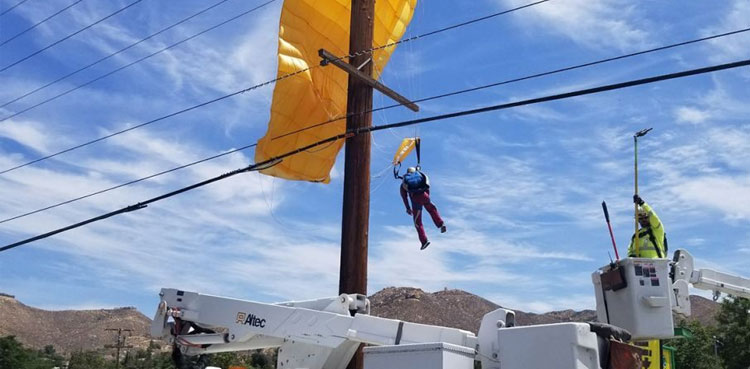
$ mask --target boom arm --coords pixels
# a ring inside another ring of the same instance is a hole
[[[746,298],[750,298],[750,279],[708,269],[701,269],[695,270],[694,265],[694,261],[692,255],[683,249],[678,249],[675,253],[673,258],[674,264],[673,269],[674,277],[674,281],[683,280],[691,284],[696,288],[713,291],[716,300],[720,293],[724,293]]]
[[[472,369],[476,360],[486,369],[504,369],[530,369],[554,367],[564,369],[600,369],[600,336],[586,323],[563,323],[514,328],[515,312],[501,308],[487,313],[482,320],[478,336],[468,331],[452,328],[412,323],[369,315],[369,302],[364,295],[347,294],[325,299],[271,304],[207,295],[174,289],[161,289],[161,298],[151,329],[152,336],[164,339],[179,349],[179,353],[189,356],[220,352],[279,347],[277,369],[345,369],[361,342],[380,347],[365,348],[365,368],[370,369]],[[538,347],[545,347],[549,355],[538,355]]]
[[[376,317],[369,315],[369,303],[363,295],[342,295],[332,298],[308,301],[270,304],[220,297],[172,289],[161,289],[161,300],[151,330],[152,335],[176,344],[184,354],[189,355],[272,347],[280,347],[279,362],[285,362],[284,368],[344,368],[361,342],[377,345],[393,345],[430,342],[443,342],[468,348],[474,350],[477,346],[477,338],[473,333],[457,329],[412,323]],[[352,317],[350,311],[359,312]]]

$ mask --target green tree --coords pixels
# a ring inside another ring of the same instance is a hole
[[[0,338],[0,369],[49,369],[56,366],[61,367],[64,360],[63,357],[57,354],[53,346],[49,345],[42,350],[37,351],[23,347],[21,343],[16,340],[14,336],[10,336]]]
[[[126,369],[176,369],[169,353],[162,352],[158,351],[160,347],[152,342],[146,350],[140,349],[136,351],[132,351],[128,352],[121,365],[121,368]]]
[[[691,338],[676,339],[669,343],[676,348],[675,357],[675,364],[678,369],[723,369],[720,358],[715,353],[716,332],[714,328],[703,325],[696,321],[687,322],[683,321],[678,326],[689,329],[692,334]]]
[[[112,361],[105,359],[101,352],[93,351],[82,351],[71,354],[68,369],[113,369],[115,365],[114,361]]]
[[[727,369],[746,369],[750,368],[750,300],[743,298],[735,298],[730,296],[723,301],[717,317],[719,324],[717,331],[721,343],[719,354]]]
[[[62,367],[64,362],[64,357],[58,354],[57,353],[53,345],[47,345],[43,349],[39,351],[38,356],[43,364],[42,365],[45,369],[53,367]]]
[[[9,369],[24,368],[28,365],[30,360],[29,353],[22,345],[21,343],[16,340],[14,336],[9,336],[0,338],[0,369]]]
[[[267,369],[274,368],[275,364],[275,361],[272,355],[268,355],[262,350],[257,350],[252,353],[250,359],[250,363],[254,368],[261,369]]]
[[[236,352],[226,352],[214,354],[210,356],[210,362],[212,366],[217,366],[221,368],[228,368],[231,366],[238,366],[249,367],[251,359],[246,355]]]

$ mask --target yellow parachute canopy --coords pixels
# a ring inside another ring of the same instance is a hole
[[[392,165],[396,165],[402,162],[415,148],[420,138],[404,138],[394,157]]]
[[[341,57],[348,54],[351,0],[285,0],[282,10],[279,35],[278,68],[278,77],[313,67],[309,70],[278,81],[274,89],[270,120],[265,136],[259,140],[255,153],[255,161],[260,162],[284,153],[341,133],[345,131],[345,119],[326,124],[321,123],[346,115],[348,74],[334,66],[318,67],[320,60],[318,50],[323,48]],[[260,171],[265,174],[287,179],[328,183],[335,159],[344,142],[342,140],[286,158],[276,166]],[[373,46],[380,46],[398,41],[403,35],[412,17],[417,0],[377,0],[375,4],[375,17],[373,39]],[[379,76],[395,47],[389,47],[373,52],[374,76]],[[314,128],[305,129],[315,125],[320,125]]]

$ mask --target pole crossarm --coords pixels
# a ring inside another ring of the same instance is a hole
[[[345,62],[340,58],[324,49],[320,49],[318,53],[322,59],[320,63],[321,66],[326,66],[329,64],[333,64],[351,75],[359,79],[366,84],[415,112],[419,112],[419,107],[415,103],[399,94],[361,71],[352,65]]]

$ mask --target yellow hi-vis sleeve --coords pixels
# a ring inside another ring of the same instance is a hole
[[[320,60],[318,50],[323,48],[336,55],[343,56],[348,54],[351,0],[285,0],[282,9],[279,31],[278,66],[278,77],[308,68],[312,69],[278,81],[274,88],[270,119],[266,134],[258,142],[255,153],[255,161],[259,162],[344,132],[346,124],[344,119],[310,128],[306,128],[346,115],[348,74],[333,65],[318,67]],[[260,172],[285,179],[329,183],[330,171],[344,142],[340,140],[286,158],[279,164]],[[380,46],[398,41],[405,32],[416,5],[416,0],[377,0],[375,4],[375,15],[373,35],[373,46]],[[373,52],[374,73],[375,79],[381,73],[395,47],[388,47]],[[279,139],[275,138],[297,130],[303,130]]]

